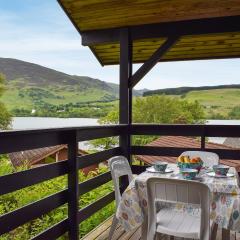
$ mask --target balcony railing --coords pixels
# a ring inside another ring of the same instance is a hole
[[[79,229],[78,225],[105,206],[114,200],[114,191],[81,209],[78,208],[78,200],[80,196],[110,181],[111,177],[110,171],[83,182],[78,183],[78,170],[94,164],[100,163],[116,155],[143,155],[166,156],[177,156],[184,151],[191,148],[160,147],[144,146],[131,146],[129,140],[132,135],[187,136],[201,137],[201,150],[205,149],[205,138],[208,137],[240,137],[240,126],[218,125],[155,125],[135,124],[133,125],[123,125],[101,126],[74,128],[66,128],[39,130],[17,131],[12,131],[0,132],[0,154],[63,144],[68,144],[68,160],[59,162],[36,168],[0,177],[0,196],[50,179],[68,174],[68,185],[66,189],[16,210],[8,213],[0,217],[0,235],[4,234],[65,204],[68,204],[68,217],[50,228],[41,233],[33,238],[34,240],[49,239],[56,239],[68,231],[70,239],[78,239]],[[107,150],[96,153],[83,156],[77,156],[78,142],[113,136],[121,136],[120,146]],[[223,159],[240,159],[240,151],[228,149],[206,149],[208,151],[214,151]],[[134,173],[139,173],[144,170],[144,167],[138,166],[132,166]],[[194,148],[193,150],[199,150],[199,148]]]

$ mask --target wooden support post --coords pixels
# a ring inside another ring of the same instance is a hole
[[[119,108],[119,120],[120,124],[131,124],[132,118],[131,119],[132,111],[132,91],[129,87],[129,77],[131,76],[132,72],[132,42],[130,34],[128,28],[125,28],[121,30],[120,37],[120,92],[119,97],[120,95]],[[120,146],[122,149],[125,156],[131,161],[130,152],[130,144],[131,146],[129,130],[128,132],[122,134],[122,136],[120,136]]]
[[[169,37],[153,54],[131,77],[129,83],[130,81],[130,87],[132,88],[149,72],[159,61],[166,52],[178,41],[179,37],[180,36],[175,36],[173,37]]]
[[[71,133],[71,137],[68,143],[68,161],[69,165],[68,184],[68,195],[69,193],[68,202],[68,208],[69,230],[69,239],[74,240],[78,240],[79,238],[79,234],[78,213],[78,196],[79,198],[78,189],[78,175],[77,156],[78,148],[77,135],[77,131],[72,131]]]

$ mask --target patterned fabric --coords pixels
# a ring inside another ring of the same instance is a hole
[[[238,174],[234,168],[230,168],[229,173],[234,173],[234,177],[224,178],[216,178],[210,177],[206,174],[206,170],[202,170],[199,175],[199,180],[207,185],[211,192],[211,212],[210,216],[212,221],[216,222],[220,228],[224,228],[239,232],[240,232],[240,194]],[[158,176],[162,178],[169,178],[182,179],[176,164],[169,164],[169,167],[174,170],[173,173],[165,174],[153,173],[145,172],[137,176],[130,184],[123,194],[121,201],[117,209],[116,215],[120,223],[127,232],[140,226],[144,221],[144,216],[147,216],[147,198],[146,183],[147,179],[154,176]],[[179,203],[174,205],[168,206],[164,203],[158,203],[158,209],[165,207],[173,207],[177,211],[183,211],[193,215],[199,215],[200,209],[196,206],[188,205]]]

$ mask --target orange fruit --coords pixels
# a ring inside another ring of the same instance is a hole
[[[197,158],[192,158],[190,161],[190,163],[198,163],[199,162]]]

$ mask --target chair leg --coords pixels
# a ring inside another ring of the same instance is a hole
[[[214,223],[211,230],[211,240],[216,240],[218,227],[218,224]]]
[[[118,218],[117,220],[116,215],[114,215],[112,223],[109,234],[109,238],[107,239],[111,240],[113,236],[113,235],[118,223]]]
[[[230,230],[226,229],[222,229],[222,239],[226,240],[230,240]]]

